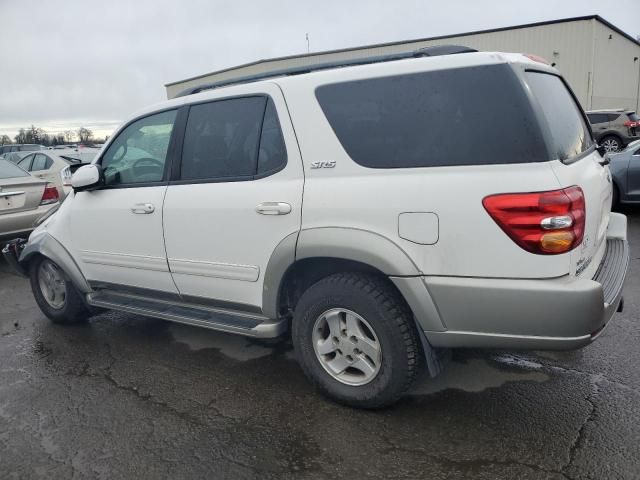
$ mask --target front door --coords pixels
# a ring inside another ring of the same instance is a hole
[[[171,140],[177,110],[169,110],[138,119],[122,129],[98,161],[104,170],[105,184],[99,190],[76,193],[72,203],[71,234],[74,257],[80,261],[82,270],[89,281],[138,287],[166,292],[177,293],[169,272],[164,245],[162,222],[162,209],[167,186]]]
[[[303,179],[301,159],[282,95],[276,85],[266,85],[259,94],[212,101],[191,106],[186,126],[178,178],[169,184],[164,208],[165,238],[168,259],[173,278],[182,296],[193,301],[203,299],[219,301],[221,305],[241,304],[245,307],[261,308],[265,269],[274,250],[285,237],[298,234],[300,228]]]

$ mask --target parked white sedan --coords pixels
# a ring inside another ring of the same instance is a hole
[[[70,182],[72,173],[72,166],[91,162],[99,150],[93,148],[79,149],[59,149],[34,152],[26,156],[16,164],[21,168],[29,172],[34,176],[52,183],[57,187],[61,201],[71,190]]]

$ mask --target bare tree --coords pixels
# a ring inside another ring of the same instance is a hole
[[[75,132],[71,130],[67,130],[63,132],[64,139],[65,139],[67,144],[73,143],[72,142],[75,137]]]
[[[81,127],[77,132],[77,135],[81,143],[86,143],[90,141],[93,136],[93,132],[85,127]]]
[[[12,143],[11,139],[8,135],[4,134],[1,136],[0,137],[0,143],[1,145],[8,144]]]

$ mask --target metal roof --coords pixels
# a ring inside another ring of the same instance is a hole
[[[639,46],[640,42],[628,34],[606,20],[599,15],[592,15],[567,18],[524,24],[513,26],[473,31],[461,33],[391,42],[339,49],[315,52],[263,59],[219,70],[172,82],[165,84],[165,87],[195,80],[217,74],[268,62],[308,57],[353,51],[358,51],[364,49],[377,48],[417,42],[440,40],[474,35],[514,30],[556,24],[588,20],[597,20],[606,26]]]

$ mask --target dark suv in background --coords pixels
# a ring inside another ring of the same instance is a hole
[[[585,112],[592,126],[592,130],[595,138],[599,145],[603,146],[607,152],[619,152],[629,143],[640,138],[639,134],[640,130],[640,117],[633,111],[629,111],[621,109],[610,109],[606,110],[597,110]]]

